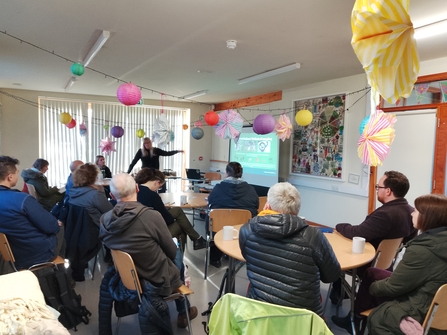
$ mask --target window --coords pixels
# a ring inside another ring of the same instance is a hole
[[[141,146],[142,138],[138,138],[136,134],[138,129],[143,129],[145,133],[144,137],[152,137],[155,122],[162,112],[165,113],[168,123],[168,127],[171,131],[170,142],[162,146],[154,141],[154,145],[166,151],[181,150],[189,146],[189,133],[182,130],[182,125],[190,123],[190,110],[166,107],[150,106],[145,105],[128,107],[118,103],[92,101],[68,100],[39,97],[39,121],[40,157],[49,161],[51,170],[47,173],[49,184],[59,186],[65,183],[70,172],[69,166],[72,161],[77,159],[87,162],[95,163],[96,155],[101,154],[105,156],[106,164],[114,174],[121,172],[126,172],[135,154]],[[171,169],[181,175],[185,165],[183,154],[164,157],[160,157],[160,169]],[[114,147],[116,151],[112,151],[110,155],[101,152],[100,145],[100,140],[108,137],[115,142]],[[70,114],[76,122],[76,126],[70,129],[59,121],[59,115],[62,111]],[[121,126],[124,130],[124,135],[118,139],[111,136],[111,129],[115,126]],[[134,173],[140,169],[141,161],[134,168]]]

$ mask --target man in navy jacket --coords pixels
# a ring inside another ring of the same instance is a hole
[[[0,232],[4,233],[7,237],[16,261],[15,265],[17,269],[27,268],[35,264],[53,260],[58,255],[64,256],[64,249],[63,228],[60,223],[50,212],[46,211],[36,199],[28,194],[12,189],[16,184],[18,179],[19,173],[17,166],[19,162],[18,160],[8,156],[0,156]]]

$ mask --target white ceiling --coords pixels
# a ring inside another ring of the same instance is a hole
[[[115,96],[119,83],[101,73],[142,86],[143,97],[147,99],[160,99],[160,95],[145,89],[151,89],[178,97],[201,90],[208,89],[208,94],[194,99],[201,102],[214,103],[234,100],[350,75],[361,74],[363,70],[350,45],[351,35],[350,16],[354,1],[344,0],[172,0],[138,0],[128,1],[106,0],[0,0],[0,30],[32,44],[23,43],[0,32],[0,87],[43,91],[62,92],[72,74],[70,70],[71,62],[64,60],[78,61],[84,58],[102,29],[110,31],[111,37],[88,66],[100,73],[88,69],[68,92],[73,93]],[[447,19],[447,0],[410,0],[410,15],[415,27],[423,25],[427,20]],[[418,47],[421,61],[447,56],[447,34],[436,39],[418,41]],[[238,85],[238,79],[289,64],[295,62],[301,63],[301,69],[244,85]],[[229,50],[225,42],[230,39],[237,40],[237,49]],[[55,52],[61,58],[39,49]]]

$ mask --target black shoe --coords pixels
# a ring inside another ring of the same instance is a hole
[[[193,240],[193,248],[194,250],[198,250],[201,249],[206,248],[206,240],[201,236],[195,240]]]
[[[210,265],[215,266],[213,267],[220,268],[221,266],[221,262],[220,260],[214,261],[210,260]]]
[[[350,334],[352,335],[353,334],[352,329],[351,321],[350,317],[350,313],[344,317],[339,317],[335,316],[335,315],[331,317],[332,322],[337,326],[344,329]]]

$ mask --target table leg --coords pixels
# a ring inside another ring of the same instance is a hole
[[[352,278],[351,289],[350,300],[351,306],[350,317],[351,321],[352,333],[354,335],[356,335],[356,329],[354,321],[355,320],[355,316],[354,309],[355,299],[356,279],[356,275],[357,269],[355,268],[353,269],[352,270]]]
[[[234,293],[234,278],[235,274],[234,263],[234,259],[231,257],[229,257],[228,274],[225,290],[225,293]]]

